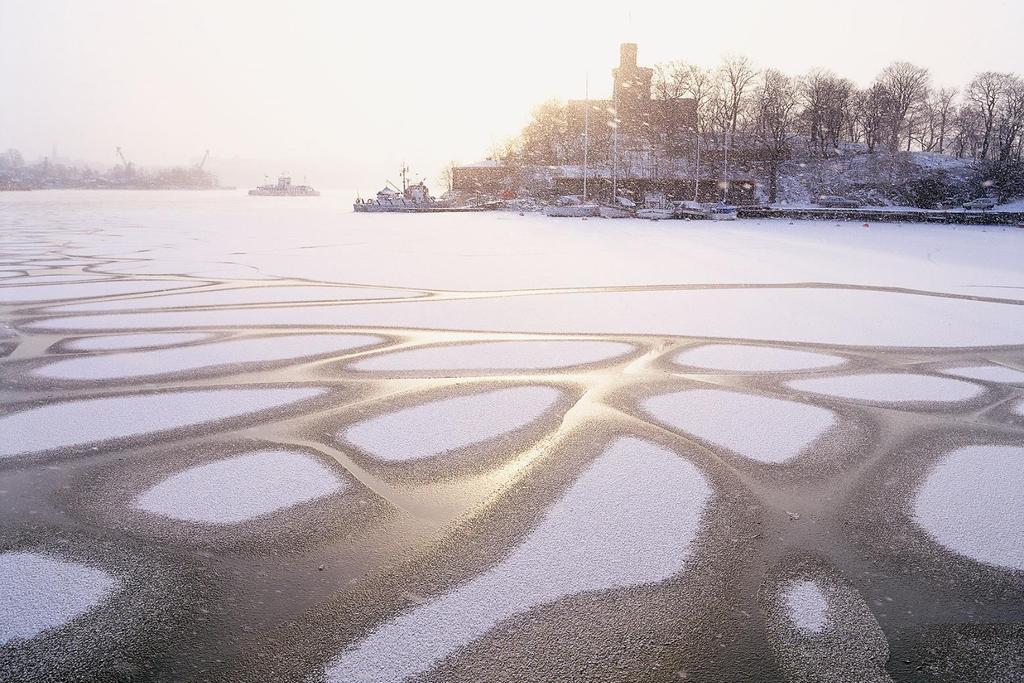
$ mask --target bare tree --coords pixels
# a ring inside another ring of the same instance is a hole
[[[690,66],[681,60],[655,66],[652,82],[652,96],[657,99],[666,100],[676,100],[681,99],[687,95]]]
[[[998,136],[999,148],[998,160],[1005,162],[1015,158],[1020,159],[1021,140],[1024,129],[1024,80],[1015,75],[1006,75],[1000,99]]]
[[[858,122],[863,133],[864,141],[867,145],[869,152],[874,152],[877,148],[886,138],[890,107],[890,99],[888,89],[881,83],[877,82],[867,89],[856,94],[856,113]]]
[[[983,72],[974,77],[968,87],[966,93],[966,98],[978,112],[979,116],[981,144],[980,158],[984,159],[988,157],[992,135],[994,129],[998,106],[1005,84],[1007,74],[992,72]]]
[[[454,189],[455,170],[458,166],[458,162],[451,160],[443,168],[440,178],[443,186],[450,192]]]
[[[853,92],[853,83],[847,79],[837,77],[833,72],[820,70],[814,70],[800,79],[798,91],[803,105],[802,117],[809,145],[813,154],[828,157],[830,150],[838,149],[840,140],[847,127],[847,119],[849,115],[849,101]]]
[[[928,105],[931,126],[929,152],[933,149],[941,154],[945,153],[947,140],[955,113],[955,102],[959,91],[951,88],[943,88],[933,93]]]
[[[930,77],[927,69],[905,62],[894,62],[884,69],[876,81],[887,91],[888,101],[888,110],[889,146],[892,151],[897,151],[900,147],[901,137],[913,109],[928,98]]]
[[[798,102],[796,85],[792,79],[780,71],[770,68],[763,75],[754,105],[754,129],[758,144],[757,154],[765,163],[768,179],[769,202],[777,201],[779,171],[782,163],[790,156],[790,145],[794,132]]]
[[[740,115],[742,111],[746,95],[754,82],[757,72],[746,57],[731,56],[724,59],[719,69],[719,74],[722,91],[722,97],[724,109],[723,114],[728,123],[728,131],[735,137]]]

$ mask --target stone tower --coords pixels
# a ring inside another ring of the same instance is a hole
[[[648,114],[651,97],[651,83],[654,69],[637,66],[637,43],[622,43],[620,47],[620,65],[613,69],[613,98],[617,105],[621,128],[625,132],[636,132],[640,130]]]

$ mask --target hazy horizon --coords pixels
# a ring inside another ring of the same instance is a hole
[[[138,165],[191,164],[210,148],[215,172],[236,160],[250,162],[259,176],[286,171],[324,186],[375,189],[405,161],[435,186],[441,167],[451,159],[465,164],[485,157],[492,146],[516,133],[542,101],[583,97],[586,75],[594,98],[608,94],[620,41],[637,42],[645,66],[678,59],[712,66],[725,54],[744,54],[761,67],[775,67],[795,75],[814,67],[828,68],[865,86],[888,62],[904,59],[929,68],[936,85],[961,87],[979,70],[1024,71],[1024,60],[1013,35],[1024,23],[1024,7],[1007,2],[989,3],[985,16],[973,16],[951,2],[862,2],[856,10],[804,0],[763,4],[741,0],[727,17],[710,8],[666,8],[651,2],[632,3],[625,12],[608,3],[521,4],[505,15],[484,5],[459,2],[433,5],[390,3],[385,14],[369,3],[338,4],[322,2],[279,4],[171,2],[136,3],[5,0],[0,7],[0,76],[14,95],[0,112],[0,148],[17,147],[30,159],[50,154],[110,166],[117,145]]]

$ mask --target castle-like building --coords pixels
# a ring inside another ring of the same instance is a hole
[[[673,198],[711,200],[718,197],[720,177],[708,177],[715,169],[701,168],[700,180],[696,179],[691,159],[695,151],[697,115],[695,100],[688,98],[653,97],[654,69],[638,65],[638,46],[634,43],[620,44],[619,65],[612,69],[612,95],[610,99],[569,100],[564,107],[564,127],[557,135],[554,155],[546,148],[510,164],[494,159],[452,169],[452,188],[461,191],[511,196],[519,189],[556,195],[582,194],[585,175],[590,196],[610,195],[616,183],[618,192],[639,198],[649,191],[659,191]],[[730,198],[741,202],[752,197],[753,183],[743,182],[730,189]],[[584,149],[590,161],[584,174]]]
[[[696,126],[696,107],[693,99],[656,99],[652,97],[653,68],[638,66],[638,46],[634,43],[620,44],[620,63],[612,71],[613,87],[612,98],[607,100],[569,100],[568,105],[568,118],[571,131],[582,133],[586,109],[590,107],[590,125],[603,126],[610,116],[627,145],[649,144],[668,134],[685,134]]]

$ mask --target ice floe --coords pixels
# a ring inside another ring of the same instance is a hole
[[[62,626],[102,603],[118,586],[118,581],[104,571],[44,554],[29,552],[9,552],[0,555],[0,646],[13,639],[29,639],[49,629]]]
[[[542,521],[509,555],[477,577],[428,602],[394,618],[338,656],[325,668],[328,682],[398,682],[428,670],[446,656],[477,639],[505,619],[574,594],[655,583],[668,579],[683,570],[712,491],[706,479],[692,464],[675,453],[635,438],[623,438],[610,445],[547,511]]]
[[[350,350],[381,342],[380,338],[368,335],[294,334],[231,340],[201,345],[156,350],[62,359],[38,368],[32,373],[40,377],[80,381],[119,378],[142,377],[243,363],[271,362]]]
[[[388,353],[362,359],[354,363],[349,367],[362,371],[402,371],[547,369],[579,365],[607,360],[630,352],[635,347],[625,343],[600,341],[543,340],[539,341],[500,341],[424,347]]]
[[[944,370],[943,373],[971,379],[1000,383],[1008,383],[1015,384],[1024,383],[1024,371],[998,365],[984,365],[978,366],[960,367]]]
[[[425,403],[397,410],[350,426],[339,434],[341,438],[377,458],[389,462],[416,460],[455,450],[505,434],[530,424],[556,404],[563,394],[555,388],[546,386],[523,386],[478,393]]]
[[[140,333],[138,334],[128,334],[85,337],[66,342],[65,348],[74,351],[98,351],[132,349],[188,343],[210,338],[208,333]]]
[[[26,409],[0,417],[0,433],[5,435],[0,441],[0,458],[85,444],[202,424],[296,403],[323,394],[325,390],[311,387],[289,388],[266,388],[193,390],[56,402]]]
[[[977,445],[962,448],[945,455],[931,471],[917,492],[913,502],[913,518],[935,541],[949,550],[982,563],[1024,571],[1024,447]]]
[[[237,455],[187,469],[162,481],[143,493],[136,501],[136,507],[149,513],[180,520],[211,524],[236,524],[344,490],[349,485],[330,469],[310,456],[298,452],[268,450]]]
[[[819,437],[833,427],[835,420],[832,411],[802,403],[755,395],[711,389],[696,389],[652,397],[643,402],[643,409],[657,420],[675,429],[681,430],[748,458],[767,463],[782,463],[796,456]]]
[[[0,287],[0,303],[29,303],[68,299],[147,293],[166,290],[176,290],[185,287],[182,283],[166,281],[145,281],[114,280],[101,282],[88,282],[77,284],[30,285],[22,287]],[[123,306],[129,307],[128,303]]]
[[[947,347],[1013,345],[1024,343],[1024,307],[1011,304],[865,290],[774,288],[721,289],[570,293],[353,304],[342,306],[284,307],[262,310],[156,312],[102,316],[56,318],[30,323],[29,328],[50,330],[161,328],[232,325],[342,325],[536,333],[621,334],[677,335],[869,346]]]
[[[794,389],[836,397],[849,399],[882,402],[947,402],[967,400],[979,396],[984,390],[981,386],[955,379],[902,373],[876,373],[792,380],[787,384]]]
[[[800,580],[792,583],[784,590],[783,597],[790,620],[799,629],[813,633],[818,633],[824,628],[827,620],[827,602],[824,594],[816,582],[808,580]]]
[[[731,344],[709,344],[693,348],[685,349],[673,358],[673,362],[680,365],[705,369],[738,372],[770,372],[814,369],[837,366],[845,362],[845,358],[811,352],[762,346]]]
[[[784,580],[775,588],[769,603],[768,636],[785,680],[809,683],[830,683],[834,681],[856,681],[864,683],[892,683],[885,667],[889,657],[887,640],[875,617],[858,591],[832,570],[821,568],[813,571],[811,576]]]
[[[246,288],[214,290],[163,295],[130,300],[112,300],[57,306],[50,309],[57,312],[95,311],[154,309],[187,307],[282,303],[312,301],[341,301],[406,297],[421,295],[418,291],[379,288],[332,286],[255,286]]]

